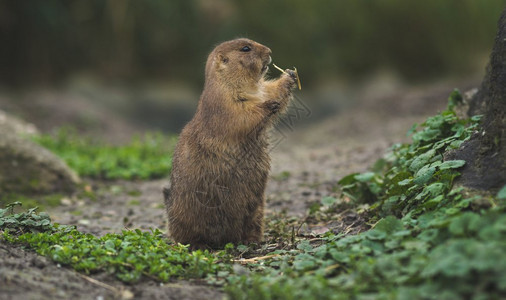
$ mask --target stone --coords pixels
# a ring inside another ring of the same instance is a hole
[[[67,194],[72,193],[75,189],[80,180],[76,173],[69,168],[61,159],[46,149],[32,141],[26,136],[37,132],[35,128],[0,111],[0,199],[4,196],[10,194],[33,195],[40,195],[60,193]]]

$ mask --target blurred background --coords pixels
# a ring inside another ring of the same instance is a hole
[[[118,141],[145,130],[158,130],[177,133],[193,114],[204,79],[204,65],[208,54],[218,42],[239,37],[247,37],[269,46],[273,51],[273,62],[284,68],[297,66],[304,89],[298,94],[313,111],[309,122],[318,121],[358,103],[360,99],[372,94],[388,93],[409,86],[423,87],[443,82],[452,88],[477,86],[483,75],[496,31],[497,21],[506,0],[385,0],[381,1],[367,0],[266,0],[250,1],[228,0],[174,0],[170,1],[150,0],[64,0],[0,0],[0,109],[33,123],[44,132],[66,124],[92,134],[108,134]],[[271,68],[270,75],[276,77],[280,73]]]

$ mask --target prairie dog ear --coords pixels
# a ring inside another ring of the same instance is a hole
[[[227,56],[223,55],[222,53],[218,53],[214,58],[214,63],[216,70],[223,70],[227,69],[229,60]]]
[[[217,69],[222,70],[222,69],[226,69],[229,61],[229,58],[221,53],[217,54],[215,62]]]
[[[218,58],[220,63],[227,64],[229,60],[229,58],[223,54],[221,52],[219,55],[218,53]]]

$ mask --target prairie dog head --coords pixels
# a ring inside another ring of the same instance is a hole
[[[268,66],[271,62],[271,50],[267,47],[254,41],[245,38],[241,38],[222,43],[215,48],[209,56],[206,66],[206,82],[215,76],[221,85],[228,85],[234,88],[238,88],[245,87],[249,85],[254,85],[260,81],[268,70]]]

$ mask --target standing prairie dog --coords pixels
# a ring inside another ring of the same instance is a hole
[[[271,62],[271,49],[249,39],[241,38],[222,43],[211,52],[207,60],[205,72],[205,85],[194,117],[182,130],[174,152],[169,189],[164,189],[165,202],[168,219],[169,234],[176,243],[189,244],[194,248],[213,248],[220,247],[227,243],[243,243],[260,242],[263,234],[264,194],[270,166],[270,158],[268,152],[268,131],[279,113],[285,110],[292,96],[292,91],[296,85],[297,75],[291,70],[287,70],[277,80],[266,80],[264,77]]]

